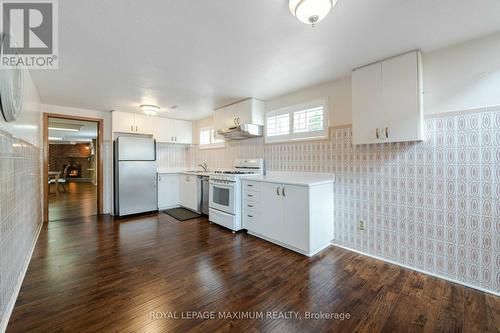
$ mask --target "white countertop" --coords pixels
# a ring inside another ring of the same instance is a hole
[[[324,173],[302,172],[269,172],[264,176],[253,176],[243,180],[266,182],[285,184],[292,185],[308,186],[312,186],[326,184],[334,182],[334,173]]]
[[[195,175],[208,175],[212,172],[196,172],[194,168],[158,168],[157,171],[158,174],[175,174],[177,173]]]

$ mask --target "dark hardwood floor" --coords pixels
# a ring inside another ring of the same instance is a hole
[[[49,195],[49,221],[52,221],[77,217],[88,216],[97,214],[97,187],[91,183],[75,182],[68,181],[66,185],[67,192],[64,192],[61,185],[59,195],[53,193]],[[51,185],[51,191],[55,192],[55,185]]]
[[[305,257],[243,233],[234,234],[216,225],[209,225],[206,218],[178,222],[163,213],[117,221],[107,215],[57,221],[44,225],[6,332],[185,332],[189,331],[282,332],[497,332],[500,325],[500,298],[338,248],[331,247],[313,258]],[[262,312],[263,319],[182,319],[192,311],[237,312]],[[313,320],[305,318],[305,311],[349,314],[350,318],[342,320],[326,319]],[[151,312],[174,312],[178,319],[151,319]],[[300,319],[285,319],[278,316],[288,311],[297,311]]]

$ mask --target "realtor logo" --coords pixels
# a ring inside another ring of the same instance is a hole
[[[57,2],[54,0],[33,0],[29,1],[9,0],[0,0],[2,27],[2,35],[0,68],[8,68],[21,67],[39,69],[57,69],[58,61],[57,53],[58,49]]]

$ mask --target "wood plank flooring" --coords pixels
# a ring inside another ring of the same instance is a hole
[[[216,225],[209,225],[206,218],[178,222],[164,213],[117,221],[106,215],[50,222],[44,225],[6,332],[304,332],[498,332],[500,325],[500,298],[338,248],[331,247],[313,258],[305,257],[243,233],[234,234]],[[344,313],[349,319],[305,319],[305,311],[320,313]],[[256,316],[262,313],[263,318],[250,319],[238,318],[219,319],[218,310],[237,317],[239,311]],[[205,318],[183,319],[186,315],[206,311],[208,317],[212,310],[216,319]],[[297,312],[300,318],[285,319],[279,317],[289,311]],[[179,319],[162,318],[161,313],[169,314]]]
[[[77,182],[70,182],[72,181],[66,183],[67,192],[64,192],[62,186],[60,186],[60,191],[58,195],[54,193],[49,195],[49,221],[52,221],[77,217],[88,216],[97,214],[97,187],[91,183]],[[55,192],[55,185],[51,185],[51,191]]]

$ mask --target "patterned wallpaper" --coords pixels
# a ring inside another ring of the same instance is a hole
[[[15,302],[15,292],[25,267],[28,263],[34,243],[42,222],[41,191],[41,177],[40,170],[41,153],[39,148],[13,138],[0,130],[0,316],[2,320],[0,324],[0,332],[7,323],[9,311]]]
[[[353,146],[350,127],[331,128],[329,140],[265,145],[262,138],[228,142],[225,148],[202,150],[194,145],[189,148],[186,166],[194,167],[201,162],[206,162],[210,168],[230,168],[235,158],[265,157],[267,170],[280,171],[335,172],[335,243],[340,245],[453,280],[498,293],[500,288],[500,107],[434,115],[425,117],[427,141]],[[358,231],[356,222],[360,219],[365,220],[366,230]]]

